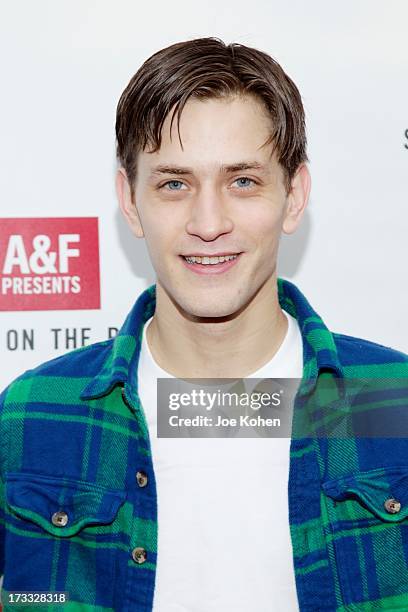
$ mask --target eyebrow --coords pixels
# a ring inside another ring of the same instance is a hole
[[[226,174],[232,173],[234,172],[254,169],[259,170],[265,174],[269,171],[266,166],[256,161],[243,161],[231,164],[224,164],[220,166],[220,172]],[[150,176],[152,178],[163,174],[186,175],[193,175],[193,168],[185,167],[175,165],[160,164],[154,167],[153,166]]]

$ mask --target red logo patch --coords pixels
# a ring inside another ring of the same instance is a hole
[[[0,219],[0,310],[16,311],[25,310],[100,309],[100,293],[98,217],[83,218],[8,218]]]

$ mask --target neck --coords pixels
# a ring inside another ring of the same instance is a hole
[[[247,306],[241,310],[236,316],[214,320],[200,319],[196,322],[185,316],[175,306],[161,285],[156,283],[156,307],[154,316],[147,329],[146,334],[148,344],[153,357],[160,367],[177,378],[243,378],[250,375],[272,359],[285,338],[288,325],[286,317],[282,311],[278,299],[276,274],[266,281]]]

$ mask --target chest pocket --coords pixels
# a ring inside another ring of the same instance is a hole
[[[125,491],[106,488],[91,482],[19,472],[8,472],[5,483],[6,513],[4,591],[39,591],[62,590],[67,591],[72,602],[92,604],[96,579],[104,584],[103,596],[107,606],[113,607],[116,569],[120,548],[121,531],[118,525],[121,519],[116,519],[120,509],[126,498]]]
[[[12,511],[21,518],[34,522],[50,534],[62,537],[67,537],[77,534],[83,527],[100,524],[108,524],[112,522],[125,498],[125,493],[120,491],[106,489],[96,484],[62,478],[58,479],[20,473],[8,473],[6,479],[6,500]]]
[[[323,499],[325,506],[327,521],[326,527],[335,562],[335,569],[346,605],[383,599],[380,609],[399,610],[398,603],[402,593],[408,593],[408,465],[362,471],[342,478],[330,480],[322,483]]]

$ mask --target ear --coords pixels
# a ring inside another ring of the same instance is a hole
[[[139,238],[144,237],[144,233],[136,206],[136,202],[132,199],[132,194],[128,178],[125,170],[122,167],[117,170],[115,183],[116,187],[116,191],[121,211],[134,234]]]
[[[286,209],[282,226],[282,231],[286,234],[290,234],[295,232],[299,225],[304,212],[308,203],[311,186],[311,177],[306,163],[302,163],[298,168],[294,176],[291,181],[291,188],[287,198]]]

